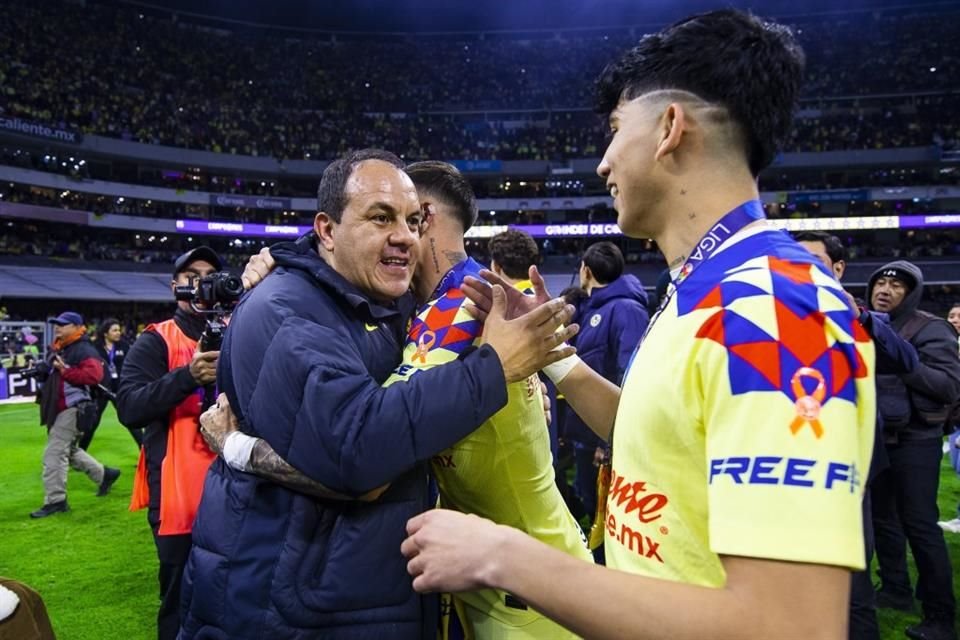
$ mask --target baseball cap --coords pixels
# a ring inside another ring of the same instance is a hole
[[[174,278],[179,273],[183,271],[193,262],[199,260],[203,260],[209,263],[218,271],[222,270],[222,264],[220,259],[216,252],[211,248],[207,246],[199,246],[185,253],[178,257],[174,264]]]
[[[59,325],[65,325],[69,324],[82,325],[84,324],[83,318],[78,312],[66,311],[50,321],[52,324]]]

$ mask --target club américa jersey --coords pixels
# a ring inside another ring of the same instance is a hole
[[[441,506],[478,515],[521,530],[537,539],[578,558],[592,562],[580,527],[567,508],[556,486],[549,440],[538,379],[534,376],[527,380],[508,385],[508,404],[470,435],[433,458],[432,467],[439,486]],[[452,361],[477,343],[483,327],[465,308],[468,301],[460,289],[465,275],[479,276],[481,265],[469,258],[446,274],[429,301],[421,308],[411,324],[401,364],[385,384],[389,385],[408,378],[420,371]],[[530,637],[571,638],[572,634],[543,617],[509,594],[494,589],[458,594],[475,637]],[[444,389],[435,389],[436,396],[442,396]]]
[[[649,576],[712,587],[726,584],[720,554],[858,568],[865,566],[860,504],[871,457],[875,421],[874,346],[849,307],[841,287],[818,260],[782,232],[765,224],[743,229],[681,282],[637,351],[625,377],[613,435],[612,473],[605,530],[606,557],[609,567]]]

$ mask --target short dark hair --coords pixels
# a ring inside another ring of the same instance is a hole
[[[539,262],[539,250],[537,244],[530,235],[524,232],[515,230],[507,230],[490,238],[489,245],[489,250],[492,260],[496,262],[511,279],[524,279],[528,277],[529,267],[535,265]]]
[[[347,182],[358,164],[368,160],[379,160],[393,165],[402,171],[404,164],[395,154],[382,150],[373,148],[353,151],[329,164],[323,172],[318,189],[318,211],[324,212],[337,223],[341,222],[343,211],[347,204],[347,198],[345,192]]]
[[[478,209],[476,199],[470,183],[454,165],[439,161],[421,161],[406,166],[405,170],[412,180],[418,191],[431,194],[453,208],[454,213],[461,224],[465,233],[477,221]]]
[[[97,329],[96,336],[97,341],[101,343],[105,343],[105,335],[113,325],[119,325],[123,330],[123,324],[116,318],[110,317],[102,320]]]
[[[754,177],[770,164],[791,130],[806,58],[789,28],[734,9],[723,9],[693,16],[669,26],[657,33],[645,35],[637,45],[605,68],[597,82],[597,111],[608,117],[622,100],[631,100],[656,90],[678,90],[691,93],[704,100],[724,107],[742,132],[746,160]]]
[[[837,236],[821,231],[800,231],[793,234],[794,239],[798,242],[822,242],[825,248],[827,255],[833,263],[846,260],[847,254],[846,248]]]
[[[596,280],[601,284],[608,284],[621,276],[624,270],[625,261],[621,251],[614,243],[607,241],[601,241],[588,247],[582,257],[583,264],[588,267]]]

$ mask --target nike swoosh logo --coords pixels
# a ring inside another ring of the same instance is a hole
[[[372,332],[377,330],[380,327],[377,325],[365,324],[365,327],[368,332]]]

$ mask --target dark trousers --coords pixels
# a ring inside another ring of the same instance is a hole
[[[154,537],[157,548],[159,563],[160,606],[157,618],[158,640],[176,640],[181,623],[180,608],[182,578],[191,547],[191,534],[160,536],[154,530]]]
[[[864,494],[862,505],[863,528],[866,560],[865,571],[853,572],[851,576],[851,592],[849,612],[849,629],[848,636],[849,640],[880,640],[880,636],[876,608],[876,597],[870,574],[870,566],[874,552],[874,535],[872,521],[870,491]]]
[[[111,400],[102,394],[96,395],[97,410],[98,412],[96,421],[90,430],[82,434],[78,447],[82,449],[87,450],[100,423],[104,412]],[[137,444],[138,448],[142,446],[143,434],[143,429],[127,429]]]
[[[956,609],[950,560],[942,532],[937,523],[939,516],[937,500],[942,452],[942,441],[938,438],[904,441],[887,447],[891,465],[875,479],[872,491],[872,501],[877,555],[882,588],[893,595],[911,595],[911,589],[906,560],[906,541],[909,541],[918,572],[916,597],[922,602],[924,617],[953,619]]]

